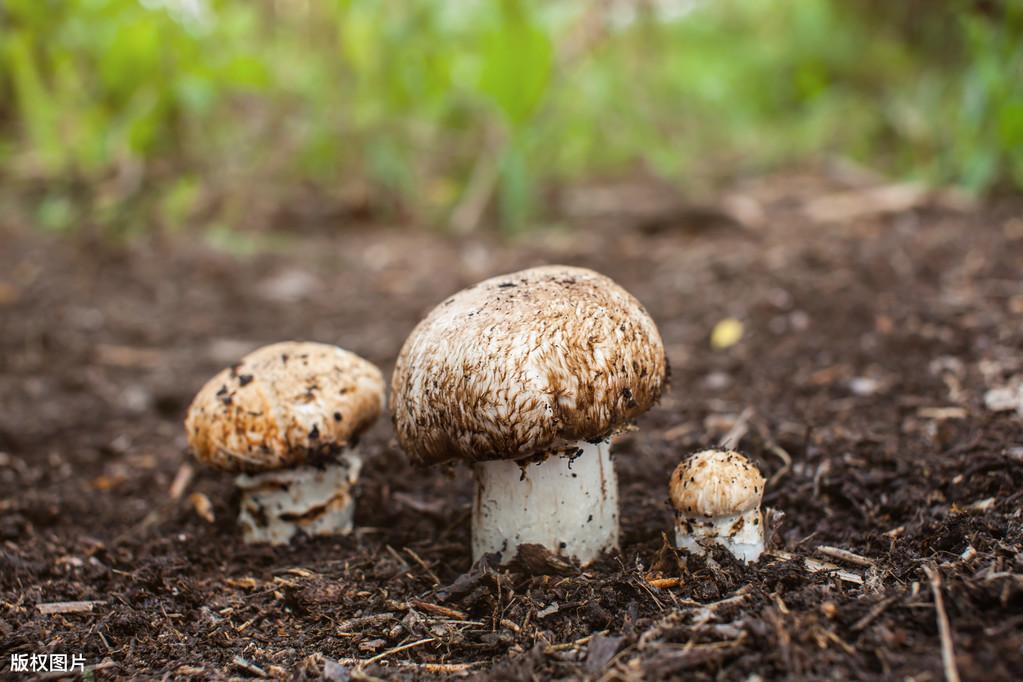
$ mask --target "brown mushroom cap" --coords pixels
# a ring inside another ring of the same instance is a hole
[[[257,472],[288,468],[334,453],[347,445],[378,418],[383,406],[383,377],[376,366],[356,355],[335,346],[304,342],[283,342],[261,348],[244,357],[240,363],[219,373],[200,390],[190,406],[185,423],[190,448],[197,459],[217,469],[234,472]]]
[[[687,516],[717,517],[738,514],[759,506],[763,496],[765,480],[756,466],[740,453],[732,451],[706,450],[693,455],[678,465],[672,474],[669,485],[669,494],[673,505],[677,511]]]
[[[393,376],[391,402],[399,443],[415,462],[434,463],[456,458],[472,461],[515,459],[563,448],[576,441],[605,438],[656,403],[666,383],[667,366],[662,341],[654,322],[640,303],[612,280],[591,270],[564,266],[544,266],[493,278],[454,294],[431,311],[404,342]]]

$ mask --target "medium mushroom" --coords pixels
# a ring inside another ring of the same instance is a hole
[[[239,521],[246,542],[288,543],[295,534],[318,535],[346,534],[351,531],[354,506],[352,491],[362,464],[357,452],[357,437],[375,422],[384,405],[384,382],[378,367],[356,355],[332,345],[303,342],[284,342],[263,347],[247,355],[239,363],[219,373],[200,390],[190,406],[185,423],[190,450],[199,461],[222,471],[238,473],[236,483],[242,493]]]
[[[404,342],[392,379],[392,409],[399,442],[415,463],[433,464],[455,459],[474,464],[476,488],[472,519],[473,559],[497,552],[504,564],[513,559],[520,544],[539,544],[556,554],[589,563],[603,551],[617,546],[619,531],[617,481],[611,458],[611,437],[657,401],[666,383],[667,367],[662,341],[655,324],[641,304],[612,280],[591,270],[564,266],[544,266],[493,278],[454,294],[431,311]]]
[[[678,465],[671,476],[669,487],[670,498],[675,510],[675,546],[702,555],[707,543],[716,543],[724,547],[737,558],[748,563],[758,559],[764,548],[764,525],[761,507],[765,481],[757,467],[741,454],[735,451],[707,450],[693,455]]]

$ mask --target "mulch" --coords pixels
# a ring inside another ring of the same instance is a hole
[[[373,225],[320,225],[297,236],[250,235],[251,254],[228,253],[188,234],[115,245],[49,237],[14,226],[0,230],[0,669],[17,653],[83,653],[93,677],[352,679],[475,676],[488,679],[920,679],[1023,679],[1023,413],[992,399],[1023,383],[1023,215],[1017,201],[967,208],[925,198],[893,207],[839,201],[837,214],[819,211],[820,197],[856,191],[833,178],[796,174],[740,184],[742,212],[681,211],[638,222],[620,216],[569,221],[563,229],[504,239],[482,234],[456,239],[425,231]],[[671,392],[615,445],[622,507],[622,550],[584,569],[531,551],[507,568],[471,564],[468,539],[472,476],[464,467],[417,469],[407,463],[385,418],[366,436],[354,534],[276,548],[244,546],[234,523],[238,502],[230,477],[196,467],[189,478],[182,419],[189,400],[205,379],[255,346],[290,338],[337,343],[390,370],[401,343],[420,317],[450,293],[487,276],[548,262],[589,266],[613,277],[643,301],[661,328],[673,369]],[[765,503],[772,511],[772,554],[746,567],[724,553],[693,557],[669,547],[668,475],[684,455],[715,444],[730,431],[769,480]],[[731,317],[744,325],[738,344],[716,349],[709,340],[716,323]]]

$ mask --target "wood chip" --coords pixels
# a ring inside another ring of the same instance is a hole
[[[337,625],[338,629],[338,634],[343,636],[352,634],[352,631],[367,626],[378,626],[391,620],[396,619],[394,613],[386,612],[385,613],[373,614],[349,619],[341,622]]]
[[[805,568],[812,572],[832,572],[842,581],[860,585],[864,585],[864,578],[859,574],[844,570],[838,566],[833,564],[806,557],[802,561]],[[771,550],[768,555],[784,561],[790,561],[800,559],[795,555],[788,552],[776,550]]]
[[[971,511],[987,511],[994,507],[995,503],[995,498],[991,497],[980,500],[969,505],[965,508]]]
[[[172,500],[179,500],[182,496],[190,483],[194,475],[194,469],[190,463],[184,462],[180,466],[170,487],[168,492]]]
[[[267,677],[267,672],[254,663],[240,656],[235,656],[232,660],[233,665],[251,674],[261,678]]]
[[[106,603],[105,601],[68,601],[64,602],[42,603],[37,605],[37,609],[39,613],[45,615],[60,614],[83,613],[89,613],[93,611],[95,606],[102,605]]]
[[[300,567],[289,567],[283,572],[285,573],[305,578],[312,578],[317,576],[318,574],[308,569]]]
[[[389,663],[389,668],[395,668],[403,670],[429,673],[432,674],[459,674],[469,672],[479,665],[478,663],[419,663],[412,661],[393,661]],[[342,658],[337,662],[344,666],[356,666],[365,664],[362,660],[354,658]]]
[[[967,412],[964,408],[958,407],[922,407],[917,410],[918,417],[939,421],[954,419],[963,419],[967,417]]]
[[[462,611],[427,602],[418,599],[412,599],[410,603],[421,610],[445,617],[457,620],[464,620],[468,619],[468,615]]]
[[[821,545],[817,547],[817,552],[846,563],[864,567],[872,567],[876,565],[876,561],[844,549],[826,545]]]
[[[537,618],[544,618],[555,614],[559,612],[559,605],[556,601],[552,601],[549,605],[538,611],[536,613]]]
[[[207,670],[203,667],[200,667],[188,665],[183,665],[174,670],[174,674],[184,676],[193,676],[203,674]]]
[[[260,586],[260,582],[255,577],[244,577],[240,578],[228,578],[224,580],[225,584],[233,587],[245,589],[255,589]]]

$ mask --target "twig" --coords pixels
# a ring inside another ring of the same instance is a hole
[[[410,566],[406,560],[400,555],[397,552],[394,548],[389,545],[385,545],[386,550],[402,565],[402,573],[407,572],[410,568]]]
[[[737,590],[735,594],[729,597],[714,602],[704,603],[688,599],[680,599],[679,602],[684,605],[697,607],[711,611],[715,610],[720,607],[739,602],[748,597],[752,589],[748,583]]]
[[[864,629],[892,605],[901,598],[901,595],[894,595],[883,600],[877,604],[866,614],[854,624],[851,628],[853,632],[858,632]]]
[[[956,667],[954,650],[949,620],[944,607],[943,598],[941,590],[942,580],[940,573],[936,567],[931,564],[924,564],[923,569],[930,581],[932,590],[941,642],[942,659],[946,682],[959,682],[960,678]]]
[[[660,611],[664,611],[664,605],[657,598],[646,582],[647,581],[640,576],[639,578],[633,577],[634,582],[640,586],[651,598],[658,607]]]
[[[432,637],[430,638],[426,638],[407,644],[393,648],[382,653],[360,662],[360,665],[366,666],[381,660],[386,657],[399,652],[426,644],[436,641],[436,638]]]
[[[868,568],[875,566],[875,561],[863,556],[844,549],[827,545],[819,545],[816,550],[820,553],[840,561]]]
[[[753,411],[752,407],[746,407],[733,425],[725,435],[719,442],[720,447],[727,450],[731,450],[738,446],[739,443],[749,430],[749,421],[753,415]]]
[[[856,654],[855,648],[850,645],[839,637],[837,634],[830,630],[826,629],[822,629],[824,636],[829,639],[842,648],[845,653],[851,656]]]
[[[609,630],[601,630],[603,631],[596,632],[584,637],[570,642],[566,642],[550,645],[544,649],[544,653],[548,655],[561,651],[565,651],[589,643],[593,636],[599,635],[604,636],[608,635]]]
[[[789,453],[776,443],[768,438],[767,446],[769,451],[781,459],[783,463],[782,467],[772,475],[767,484],[770,487],[774,487],[776,483],[790,471],[792,464],[792,459]]]
[[[764,619],[770,623],[774,629],[778,648],[780,649],[785,668],[789,675],[793,675],[796,671],[793,670],[793,663],[791,649],[791,636],[785,625],[783,614],[778,610],[774,608],[767,608],[764,612]]]
[[[187,461],[181,464],[169,489],[169,494],[172,500],[176,500],[180,499],[187,488],[193,477],[194,473],[194,469]]]
[[[436,586],[442,585],[440,579],[424,560],[415,552],[411,548],[405,547],[404,550],[408,554],[428,573]]]

